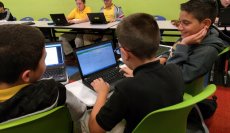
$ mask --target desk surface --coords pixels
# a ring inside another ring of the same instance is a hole
[[[80,100],[84,103],[86,104],[86,106],[90,107],[94,106],[95,103],[97,98],[97,93],[86,86],[82,83],[82,80],[78,80],[78,81],[73,82],[66,85],[65,86],[67,90],[68,91],[70,92]],[[108,95],[108,99],[111,96],[113,92],[110,92]]]
[[[90,22],[86,22],[78,24],[74,24],[69,26],[61,26],[49,25],[47,24],[53,21],[32,21],[36,24],[30,26],[32,26],[42,28],[52,28],[69,29],[116,29],[119,22],[120,21],[111,22],[113,23],[103,24],[90,24]],[[159,28],[163,30],[178,30],[176,26],[172,25],[170,20],[165,20],[167,21],[157,21]],[[21,24],[27,21],[0,21],[0,25],[9,24]],[[217,27],[221,30],[224,30],[224,27]],[[230,31],[230,27],[225,28],[229,31]]]
[[[178,30],[176,26],[172,25],[170,20],[165,20],[167,21],[157,21],[157,23],[160,29],[165,30]],[[113,25],[115,26],[110,27],[110,29],[116,29],[117,27],[117,25]]]
[[[61,26],[49,25],[47,24],[53,21],[32,21],[36,24],[30,26],[32,26],[42,28],[54,28],[69,29],[107,29],[113,26],[118,24],[120,22],[114,22],[106,24],[90,24],[90,22],[86,22],[78,24],[74,24],[69,26]],[[1,23],[0,21],[0,25],[9,24],[21,24],[27,21],[2,21]]]
[[[65,85],[67,89],[67,91],[71,92],[71,93],[84,103],[89,107],[93,106],[95,104],[97,96],[97,93],[90,89],[84,85],[83,86],[82,80],[78,80],[78,81],[73,82],[66,85]]]

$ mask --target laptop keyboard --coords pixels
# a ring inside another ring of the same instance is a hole
[[[165,53],[169,51],[171,48],[169,47],[159,46],[159,47],[156,53],[156,56],[160,56],[160,55]]]
[[[61,81],[66,80],[65,76],[66,78],[66,74],[65,69],[62,69],[59,68],[55,69],[49,69],[47,72],[46,70],[42,77],[43,78],[49,78],[47,79],[52,78],[56,81]]]
[[[92,88],[92,86],[90,85],[92,81],[96,79],[101,77],[103,80],[110,84],[115,82],[116,81],[121,79],[125,77],[124,76],[123,73],[119,72],[120,69],[117,67],[116,68],[112,68],[102,72],[98,73],[95,74],[91,76],[86,79],[85,78],[85,83]]]

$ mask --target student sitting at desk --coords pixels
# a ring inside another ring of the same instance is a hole
[[[81,102],[66,90],[65,86],[60,83],[56,82],[52,79],[48,80],[39,80],[44,72],[46,68],[45,61],[46,56],[46,52],[44,47],[45,39],[42,33],[37,29],[30,26],[22,25],[1,25],[0,28],[0,63],[1,61],[0,70],[0,123],[6,121],[33,113],[46,111],[66,103],[70,110],[73,119],[76,123],[81,117],[86,109],[86,105]]]
[[[115,21],[120,20],[124,17],[124,14],[121,7],[120,6],[116,6],[116,5],[112,3],[112,0],[104,0],[104,6],[101,8],[101,12],[103,12],[105,16],[106,20],[106,21],[111,22]]]
[[[87,13],[89,13],[91,12],[91,8],[85,5],[86,1],[84,0],[75,0],[76,4],[76,8],[75,8],[71,11],[67,17],[68,22],[73,23],[80,23],[89,21],[88,18]],[[63,44],[63,47],[65,55],[69,55],[73,52],[73,48],[71,46],[69,42],[74,39],[76,47],[79,47],[85,45],[90,44],[90,42],[87,42],[86,38],[83,43],[83,35],[81,34],[71,34],[65,33],[60,36],[59,40],[61,40]]]
[[[118,21],[122,20],[124,18],[124,14],[121,7],[120,6],[116,6],[116,5],[112,3],[112,0],[102,0],[104,1],[104,5],[100,10],[100,12],[103,12],[105,16],[107,22],[111,22]],[[111,40],[112,38],[112,36],[110,35],[101,35],[103,36],[97,35],[85,35],[84,38],[84,40],[88,40],[92,42],[90,43],[94,43],[97,40],[103,40],[101,41]]]
[[[221,11],[220,13],[221,9],[226,8],[230,8],[230,0],[217,0],[217,6],[218,12],[215,22],[217,24],[219,20],[219,18]],[[224,30],[223,33],[230,37],[230,31],[226,30]],[[228,45],[229,45],[229,42],[225,43]]]
[[[216,29],[214,29],[211,25],[214,23],[216,15],[215,1],[207,2],[203,0],[191,0],[181,4],[181,11],[179,17],[178,29],[181,33],[181,38],[174,44],[172,52],[164,55],[159,59],[163,65],[164,63],[169,64],[173,63],[179,65],[182,71],[185,83],[190,82],[199,77],[205,74],[211,70],[212,66],[217,58],[219,52],[223,50],[224,46],[224,42],[218,37],[219,35]],[[122,69],[126,72],[126,76],[132,76],[132,71],[127,68]]]
[[[174,48],[170,55],[166,55],[161,58],[162,63],[166,62],[166,64],[174,63],[181,67],[183,74],[184,79],[185,83],[190,82],[199,77],[209,72],[218,56],[218,53],[222,51],[224,47],[223,44],[225,43],[219,37],[218,31],[211,26],[215,22],[216,14],[215,1],[209,1],[209,2],[202,0],[192,0],[185,3],[181,4],[181,12],[180,12],[178,29],[181,33],[181,38],[174,44],[173,48]]]
[[[4,5],[0,0],[0,20],[14,21],[15,19],[12,15],[9,9],[4,7]]]
[[[184,87],[182,75],[179,67],[174,64],[166,65],[161,65],[159,61],[154,57],[159,46],[160,38],[160,32],[157,23],[152,15],[142,13],[138,13],[129,16],[121,21],[117,28],[117,33],[119,45],[119,49],[124,63],[134,71],[134,77],[123,79],[115,85],[115,90],[106,103],[106,101],[109,90],[109,85],[101,78],[94,80],[91,84],[97,93],[97,99],[90,116],[89,121],[89,128],[91,133],[98,132],[103,132],[111,130],[111,129],[124,118],[126,121],[125,132],[131,132],[144,117],[149,113],[155,110],[181,102],[183,99],[183,87]]]
[[[219,0],[215,1],[217,2],[217,8],[218,12],[216,21],[218,22],[218,18],[220,13],[220,10],[223,8],[230,8],[230,0]]]

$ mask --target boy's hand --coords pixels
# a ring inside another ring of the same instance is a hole
[[[181,44],[184,45],[198,44],[203,40],[207,33],[208,27],[205,26],[204,28],[197,33],[189,36],[182,39]]]
[[[91,84],[96,92],[99,94],[102,94],[103,93],[107,95],[109,92],[109,84],[102,79],[103,78],[97,78],[99,79],[95,79]]]
[[[131,68],[125,67],[123,67],[119,70],[124,72],[124,76],[127,77],[133,77],[133,70],[129,69]]]
[[[79,19],[71,19],[73,20],[68,20],[68,23],[77,23],[75,24],[79,23]]]
[[[164,65],[166,63],[167,59],[168,58],[161,57],[159,58],[158,58],[160,62],[160,64]]]

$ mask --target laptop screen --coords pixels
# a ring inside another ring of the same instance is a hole
[[[92,44],[91,46],[87,47],[83,47],[82,49],[78,49],[76,50],[76,54],[80,67],[83,76],[85,76],[94,73],[109,67],[112,66],[116,65],[116,61],[115,56],[113,50],[112,41],[108,41],[110,42],[103,42],[99,44]]]
[[[48,42],[45,46],[46,52],[47,53],[45,61],[47,67],[48,66],[53,66],[62,65],[64,64],[63,53],[62,48],[62,44],[60,43],[51,43],[50,45]]]

